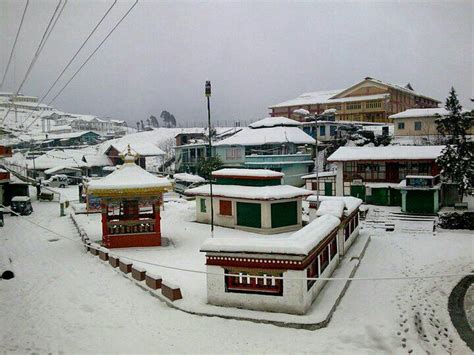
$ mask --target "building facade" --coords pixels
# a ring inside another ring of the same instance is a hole
[[[439,101],[414,91],[410,84],[403,86],[394,85],[369,77],[343,90],[323,91],[303,94],[296,98],[270,106],[271,116],[282,116],[295,119],[299,119],[299,115],[294,113],[295,110],[302,109],[306,109],[312,114],[320,114],[329,109],[335,109],[336,120],[349,121],[378,122],[386,123],[391,121],[390,116],[396,113],[412,108],[433,108],[438,107]]]

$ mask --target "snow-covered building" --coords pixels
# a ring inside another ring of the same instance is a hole
[[[295,110],[304,109],[313,114],[320,114],[326,110],[331,109],[336,109],[336,119],[344,121],[387,122],[391,122],[390,115],[403,111],[410,108],[429,108],[438,107],[439,101],[428,96],[416,92],[410,84],[404,86],[391,84],[371,77],[366,77],[365,79],[345,89],[313,92],[305,93],[294,99],[289,100],[270,106],[271,116],[281,116],[298,119],[300,115],[294,114]]]
[[[327,214],[332,215],[340,219],[340,223],[338,231],[338,250],[340,255],[345,255],[348,249],[352,244],[359,233],[360,225],[359,208],[363,201],[361,199],[350,196],[321,196],[311,195],[306,200],[309,204],[309,213],[310,221],[312,221]]]
[[[313,173],[301,177],[305,182],[305,188],[312,191],[317,192],[319,189],[319,194],[325,196],[336,196],[336,181],[337,171],[325,171],[323,172]]]
[[[292,235],[278,235],[262,237],[239,235],[232,237],[217,237],[206,239],[200,250],[206,253],[207,279],[207,299],[210,304],[264,311],[297,314],[305,314],[325,285],[326,281],[317,279],[330,277],[344,254],[358,235],[358,207],[362,201],[349,201],[345,203],[340,199],[328,201],[328,206],[320,206],[321,215]],[[339,230],[345,230],[346,223],[354,228],[347,239]],[[357,222],[341,222],[349,219]]]
[[[216,181],[213,187],[213,199],[214,223],[221,226],[268,234],[285,232],[301,228],[302,222],[302,197],[312,194],[307,190],[287,185],[280,185],[283,174],[272,170],[254,169],[236,169],[228,168],[215,171],[211,174]],[[196,221],[203,223],[211,223],[211,215],[210,185],[203,185],[198,187],[186,190],[187,195],[196,196]]]
[[[389,116],[389,117],[394,123],[394,135],[395,139],[402,137],[426,137],[427,139],[439,137],[441,135],[437,129],[436,120],[450,114],[450,112],[444,108],[424,108],[422,109],[411,109]],[[474,123],[468,131],[468,135],[474,135]]]
[[[301,130],[299,122],[283,117],[268,117],[251,124],[247,127],[236,130],[234,134],[229,137],[213,143],[213,155],[221,158],[224,167],[233,168],[268,169],[285,173],[284,183],[300,187],[303,183],[301,177],[309,172],[313,164],[310,154],[305,153],[311,150],[314,143],[314,139]],[[176,171],[181,172],[195,172],[199,159],[207,156],[208,148],[205,142],[176,146]]]
[[[95,198],[100,199],[102,214],[102,245],[108,248],[141,247],[148,246],[161,246],[160,207],[163,192],[168,191],[172,186],[167,178],[160,178],[146,171],[135,163],[137,156],[131,152],[130,146],[127,152],[123,158],[124,164],[112,173],[98,180],[91,180],[87,186],[87,193]]]
[[[337,168],[336,183],[336,196],[354,196],[366,200],[366,195],[371,195],[371,187],[388,189],[398,187],[399,183],[409,175],[437,176],[440,172],[440,168],[436,163],[436,159],[440,156],[444,146],[381,146],[377,147],[341,147],[328,158],[328,162],[336,164]],[[400,194],[394,188],[393,194]]]
[[[132,139],[127,136],[106,143],[108,147],[105,151],[105,153],[115,166],[123,163],[122,155],[126,150],[129,146],[133,152],[139,156],[138,161],[138,165],[145,169],[146,169],[146,158],[155,157],[163,158],[165,154],[161,149],[154,144],[144,140],[140,141],[136,139]]]

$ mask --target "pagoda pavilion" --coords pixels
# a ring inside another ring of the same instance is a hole
[[[167,178],[160,178],[146,171],[135,163],[139,156],[132,154],[129,146],[127,154],[123,157],[124,163],[121,167],[109,175],[99,180],[94,180],[89,183],[88,188],[89,193],[100,199],[102,218],[102,245],[108,248],[141,247],[150,246],[161,246],[160,207],[163,193],[172,187]]]

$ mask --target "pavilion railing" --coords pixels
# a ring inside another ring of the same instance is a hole
[[[113,221],[109,221],[107,224],[108,235],[138,234],[139,233],[154,233],[156,226],[156,219],[140,219],[142,220],[125,221],[121,220]]]

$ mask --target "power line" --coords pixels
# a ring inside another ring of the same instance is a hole
[[[13,45],[7,64],[2,80],[0,85],[0,89],[2,89],[4,82],[10,66],[13,55],[19,36],[23,23],[30,0],[27,0],[21,19],[20,23]]]
[[[13,101],[16,98],[22,87],[26,81],[43,48],[45,44],[49,37],[49,36],[57,22],[57,18],[55,22],[54,20],[57,13],[62,2],[62,0],[59,1],[51,18],[43,34],[42,38],[40,42],[33,58],[18,89],[16,91],[13,97]],[[11,105],[2,120],[2,122],[5,120],[11,110]],[[61,14],[68,0],[66,0],[58,16],[58,19]]]
[[[89,56],[85,61],[73,75],[60,90],[53,98],[48,104],[49,105],[56,100],[56,99],[66,88],[69,84],[82,69],[89,61],[95,54],[110,36],[128,15],[136,5],[139,1],[137,0],[135,2],[130,8],[117,23],[108,34],[96,48]],[[31,124],[27,127],[28,129],[31,125]]]
[[[38,101],[38,103],[36,106],[24,120],[21,125],[25,124],[26,121],[30,118],[33,113],[39,106],[42,101],[46,98],[57,83],[72,63],[79,53],[89,40],[103,21],[107,17],[109,13],[116,4],[118,0],[114,0],[113,4],[109,8],[105,13],[100,20],[95,26],[88,36],[72,57],[63,69],[59,75],[47,91]],[[28,127],[35,122],[39,118],[36,118]]]
[[[444,278],[457,277],[474,276],[474,272],[466,272],[464,273],[444,274],[405,276],[390,276],[368,277],[296,277],[274,276],[272,277],[276,280],[284,280],[331,281],[386,281],[409,280],[435,279]],[[185,268],[155,263],[142,260],[127,256],[120,255],[115,253],[110,253],[113,255],[124,260],[133,261],[148,265],[154,266],[166,269],[179,271],[206,275],[223,276],[237,277],[241,276],[262,279],[269,276],[251,275],[243,275],[228,273],[222,273],[205,271],[194,269]],[[47,231],[67,240],[80,244],[83,246],[89,246],[85,242],[69,237],[42,225],[12,210],[8,207],[0,203],[1,207],[10,212]]]

